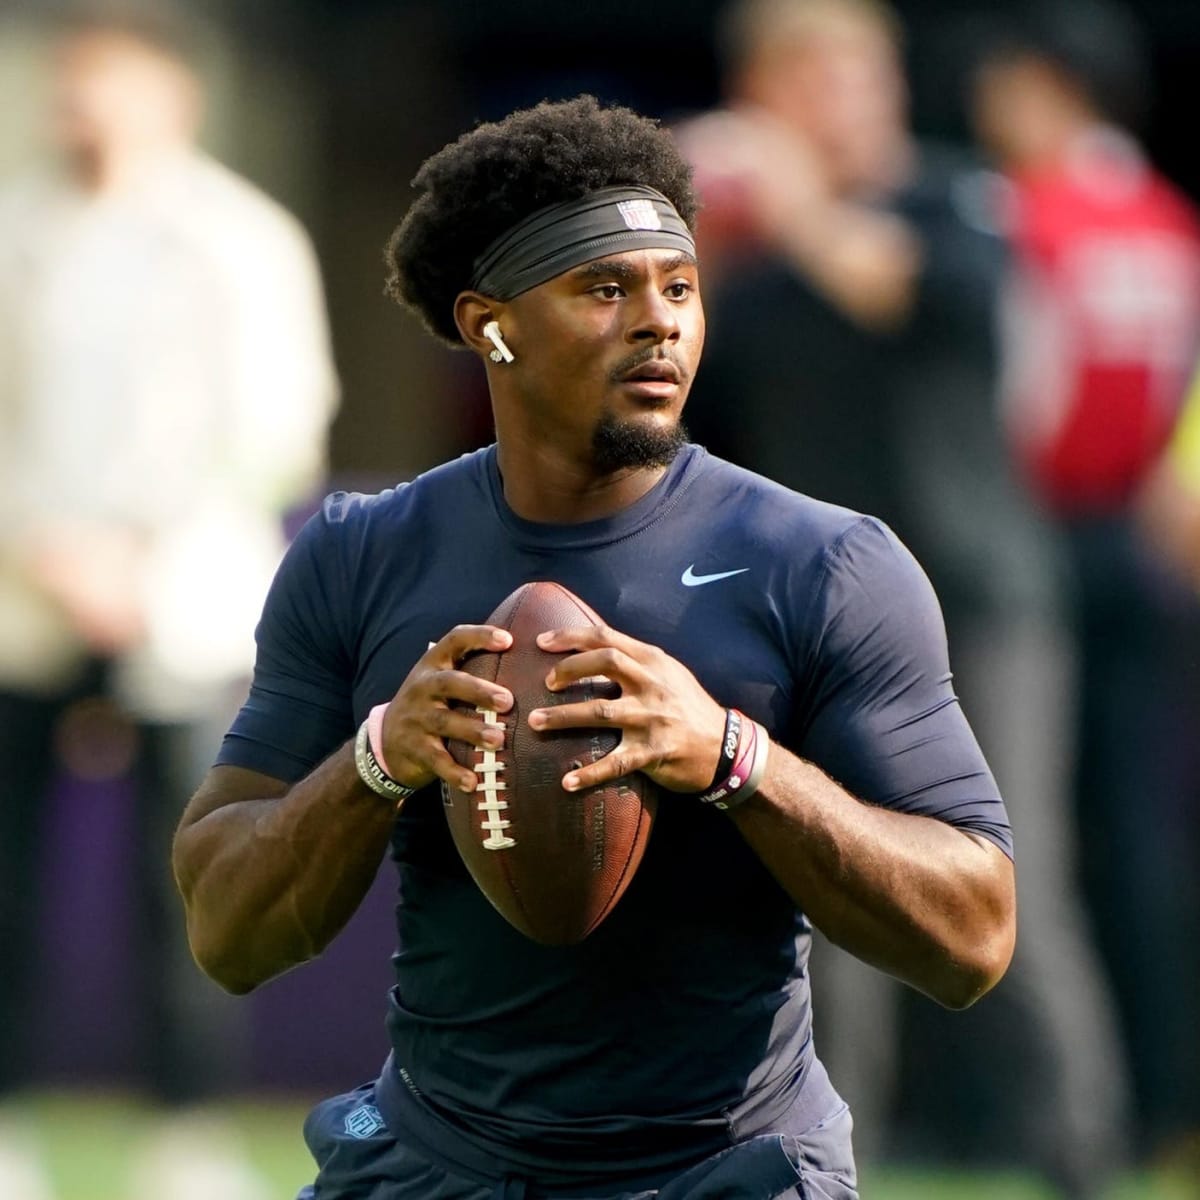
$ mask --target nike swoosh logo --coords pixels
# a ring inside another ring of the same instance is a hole
[[[697,575],[693,574],[694,563],[687,567],[680,580],[684,586],[691,587],[699,586],[741,574],[749,570],[751,568],[743,568],[719,573],[703,575]]]

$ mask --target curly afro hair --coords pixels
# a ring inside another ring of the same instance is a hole
[[[658,123],[621,106],[602,107],[593,96],[584,95],[568,101],[543,103],[513,113],[500,122],[481,124],[425,161],[411,184],[420,193],[387,245],[384,257],[389,269],[387,293],[417,314],[432,334],[457,347],[463,344],[453,316],[454,300],[469,284],[476,258],[499,236],[528,215],[548,205],[574,199],[605,186],[627,184],[654,187],[670,200],[693,231],[698,207],[689,167],[670,136]]]

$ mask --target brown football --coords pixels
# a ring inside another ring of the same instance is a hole
[[[507,726],[503,749],[486,751],[452,739],[446,744],[456,760],[474,771],[481,782],[473,797],[442,787],[445,809],[453,839],[472,877],[497,910],[517,929],[541,944],[564,945],[581,941],[605,919],[622,896],[643,857],[657,806],[653,782],[640,773],[572,794],[560,787],[567,770],[602,758],[619,743],[619,733],[606,729],[576,729],[539,733],[528,727],[527,718],[532,709],[620,694],[616,684],[603,680],[586,681],[554,694],[546,688],[544,679],[560,656],[539,649],[535,636],[550,629],[600,623],[600,618],[586,603],[555,582],[533,582],[521,586],[499,605],[486,622],[510,630],[514,644],[504,653],[476,653],[464,661],[462,670],[506,686],[515,698],[512,709],[503,715],[485,714]]]

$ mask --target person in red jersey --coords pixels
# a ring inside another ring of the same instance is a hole
[[[1137,519],[1139,495],[1173,433],[1200,338],[1200,222],[1190,201],[1148,162],[1133,132],[1150,91],[1138,29],[1124,10],[1089,0],[1052,0],[1010,27],[988,49],[975,71],[973,116],[978,134],[1011,182],[1010,234],[1017,262],[1009,303],[1006,401],[1012,445],[1031,487],[1064,534],[1072,562],[1082,695],[1076,786],[1085,885],[1118,994],[1130,1047],[1144,1149],[1150,1149],[1197,1123],[1199,1070],[1190,1029],[1198,1001],[1195,965],[1181,950],[1192,918],[1187,893],[1195,867],[1185,859],[1195,828],[1186,798],[1198,785],[1189,747],[1195,736],[1183,716],[1196,688],[1178,666],[1200,623],[1193,595],[1173,577]]]
[[[1122,509],[1171,434],[1200,336],[1200,223],[1190,201],[1150,165],[1132,135],[1109,121],[1082,81],[1057,60],[1014,43],[990,57],[979,75],[976,108],[980,133],[1014,183],[1010,233],[1022,271],[1013,308],[1015,349],[1009,392],[1013,438],[1030,478],[1047,504],[1065,515],[1099,514]]]

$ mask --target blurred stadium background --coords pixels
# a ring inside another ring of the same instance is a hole
[[[324,277],[343,398],[329,448],[333,479],[369,487],[411,474],[487,436],[478,387],[468,364],[442,351],[383,296],[380,250],[407,203],[407,183],[421,159],[477,120],[497,117],[524,103],[588,91],[670,120],[704,109],[719,98],[712,37],[717,0],[656,5],[637,0],[584,4],[539,0],[193,0],[191,7],[208,18],[202,68],[210,90],[204,146],[297,213],[315,240]],[[36,1060],[35,1087],[5,1102],[5,1119],[44,1151],[58,1200],[128,1200],[130,1164],[159,1131],[159,1112],[139,1089],[142,1017],[129,1003],[130,935],[140,918],[128,860],[139,836],[122,776],[83,779],[64,765],[53,797],[50,837],[41,873],[37,1024],[27,1032]],[[269,1200],[285,1200],[311,1175],[299,1128],[310,1100],[372,1077],[384,1052],[383,995],[389,982],[390,889],[385,878],[324,958],[240,1002],[248,1016],[235,1046],[237,1088],[219,1112],[269,1184]],[[1145,144],[1164,172],[1200,200],[1200,161],[1195,142],[1195,82],[1200,63],[1200,4],[1192,0],[1142,0],[1137,9],[1151,41],[1156,93]],[[955,0],[896,0],[907,25],[915,125],[920,132],[964,140],[960,69],[967,6]],[[864,1168],[863,1194],[871,1200],[1032,1200],[1055,1195],[1017,1162],[946,1162],[894,1147],[894,1159]],[[17,168],[35,150],[44,85],[40,65],[42,0],[0,0],[0,172]],[[1109,1191],[1110,1200],[1179,1200],[1200,1195],[1195,1147],[1181,1142],[1167,1159],[1143,1164]],[[194,985],[207,1003],[209,987],[197,974]]]

